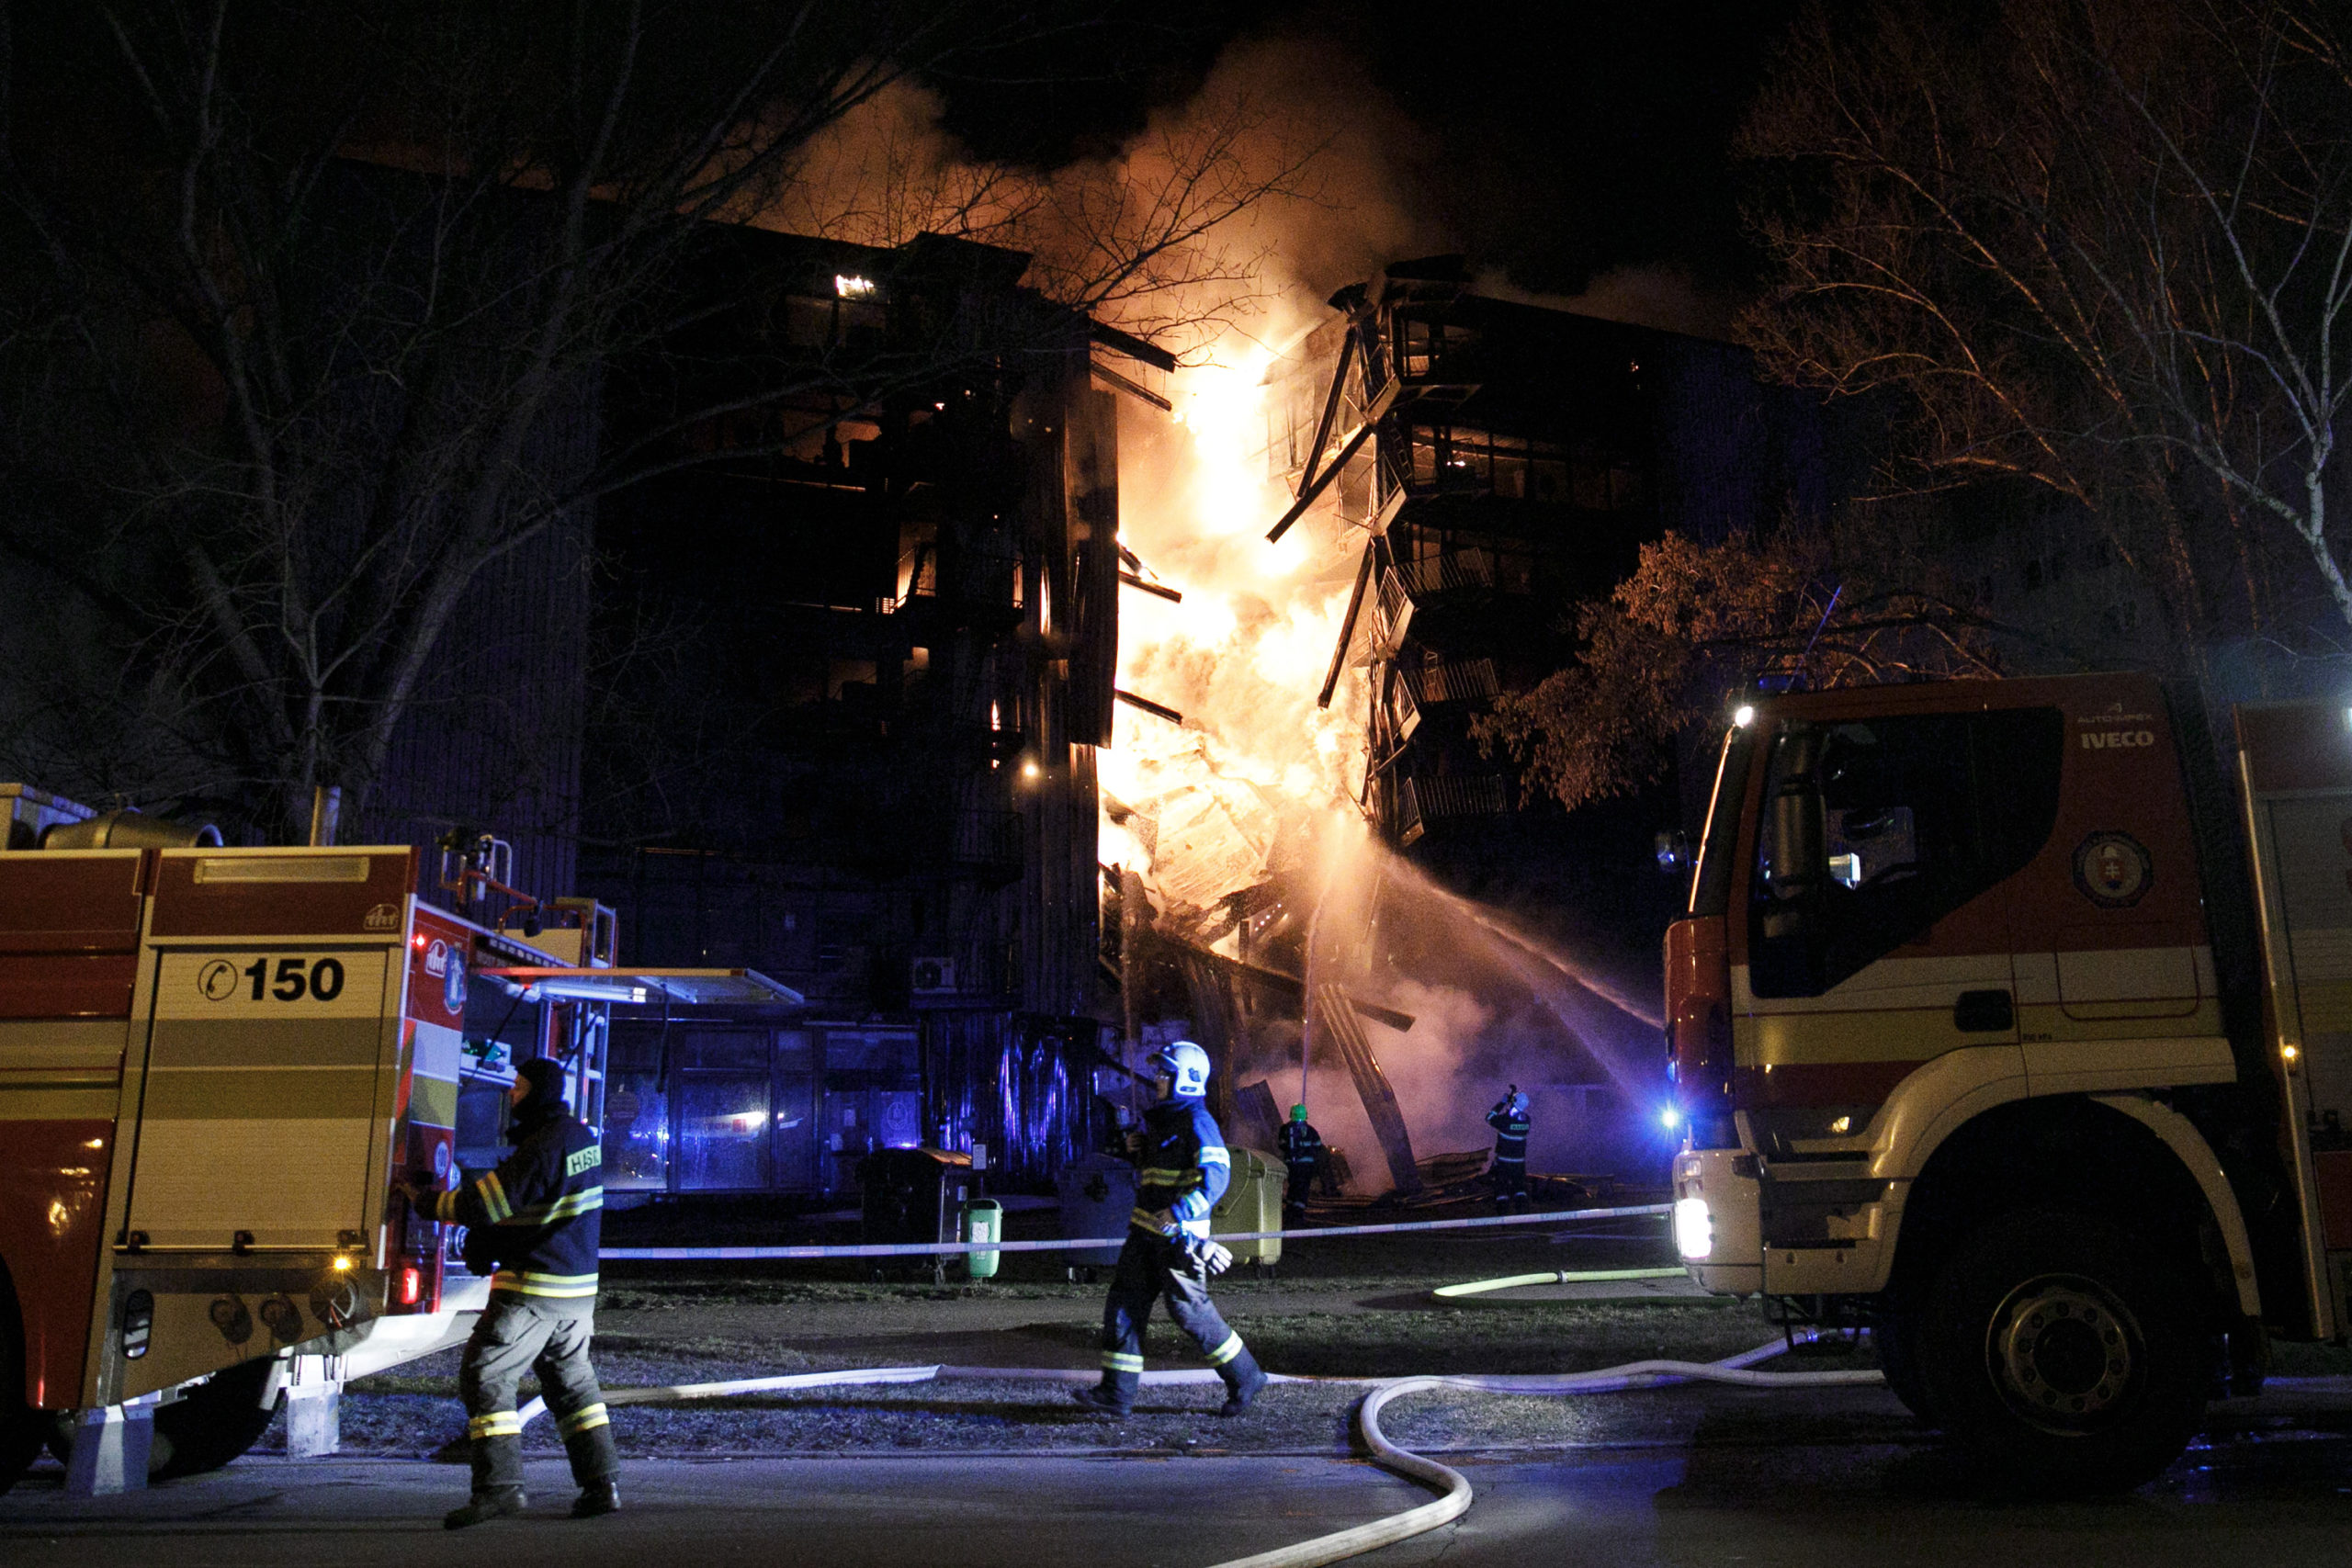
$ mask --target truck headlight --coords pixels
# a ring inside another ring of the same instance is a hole
[[[1680,1256],[1687,1260],[1701,1260],[1708,1258],[1712,1251],[1713,1231],[1712,1218],[1705,1199],[1693,1196],[1680,1199],[1675,1203],[1672,1216],[1676,1242]]]

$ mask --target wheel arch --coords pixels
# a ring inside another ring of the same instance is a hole
[[[2011,1099],[1953,1124],[1923,1156],[1905,1198],[1889,1278],[1894,1289],[1923,1286],[1928,1264],[1970,1227],[2018,1210],[2053,1205],[2088,1209],[2113,1218],[2142,1240],[2181,1247],[2210,1287],[2214,1310],[2259,1320],[2260,1300],[2247,1226],[2216,1154],[2189,1119],[2148,1094],[2109,1093]]]

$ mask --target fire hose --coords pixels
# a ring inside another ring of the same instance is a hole
[[[1461,1517],[1476,1498],[1470,1482],[1457,1471],[1397,1445],[1383,1432],[1379,1417],[1388,1404],[1403,1395],[1437,1389],[1458,1389],[1518,1397],[1591,1394],[1703,1382],[1767,1388],[1877,1385],[1883,1376],[1872,1369],[1779,1373],[1752,1371],[1754,1364],[1781,1353],[1792,1343],[1783,1337],[1711,1363],[1657,1358],[1576,1374],[1414,1376],[1382,1380],[1311,1378],[1272,1373],[1273,1382],[1370,1382],[1356,1412],[1357,1434],[1376,1465],[1439,1494],[1433,1500],[1359,1526],[1218,1564],[1213,1568],[1317,1568],[1426,1533]],[[1086,1383],[1100,1375],[1087,1370],[933,1365],[812,1372],[702,1383],[605,1391],[605,1404],[616,1406],[824,1387],[923,1382],[944,1379]],[[1441,1287],[1434,1293],[1448,1299],[1517,1286],[1665,1277],[1680,1269],[1549,1271]],[[1214,1370],[1145,1371],[1142,1385],[1162,1387],[1217,1381]],[[535,1399],[518,1413],[526,1425],[546,1411],[543,1400]]]

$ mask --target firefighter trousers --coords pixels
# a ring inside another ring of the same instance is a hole
[[[1102,1391],[1122,1406],[1132,1406],[1143,1371],[1142,1339],[1155,1300],[1164,1297],[1170,1317],[1193,1341],[1230,1390],[1240,1386],[1255,1365],[1239,1335],[1229,1328],[1209,1297],[1205,1267],[1175,1240],[1132,1230],[1123,1245],[1106,1302],[1102,1329]]]
[[[1515,1199],[1527,1200],[1530,1196],[1524,1156],[1515,1158],[1498,1155],[1492,1161],[1490,1178],[1495,1199],[1499,1203]]]
[[[516,1411],[517,1386],[526,1369],[535,1371],[566,1448],[574,1481],[582,1487],[616,1479],[618,1465],[607,1414],[589,1356],[594,1300],[548,1302],[496,1291],[478,1321],[465,1350],[459,1374],[460,1392],[469,1417],[475,1495],[522,1487],[521,1422]]]
[[[1303,1214],[1318,1170],[1317,1160],[1309,1158],[1287,1163],[1283,1207],[1285,1217]]]

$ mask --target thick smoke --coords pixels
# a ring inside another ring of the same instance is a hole
[[[1270,385],[1330,351],[1329,294],[1397,260],[1447,250],[1447,237],[1411,196],[1428,179],[1426,140],[1340,52],[1319,41],[1261,40],[1231,50],[1193,102],[1161,115],[1119,156],[1035,177],[977,169],[937,128],[936,105],[911,87],[885,94],[813,151],[777,226],[887,244],[928,229],[1020,246],[1037,256],[1030,281],[1069,298],[1084,297],[1103,254],[1165,220],[1169,192],[1188,170],[1263,195],[1211,230],[1156,258],[1138,285],[1098,295],[1098,314],[1182,352],[1182,367],[1164,379],[1125,367],[1169,398],[1172,412],[1121,397],[1121,537],[1148,576],[1182,593],[1182,604],[1131,590],[1123,596],[1120,687],[1183,715],[1180,725],[1120,704],[1114,743],[1097,757],[1106,800],[1101,858],[1141,874],[1163,921],[1272,881],[1290,902],[1321,906],[1308,977],[1411,1016],[1410,1031],[1364,1023],[1420,1156],[1489,1146],[1485,1111],[1514,1082],[1533,1097],[1538,1170],[1627,1170],[1655,1163],[1650,1112],[1658,1060],[1653,1006],[1602,987],[1574,961],[1436,886],[1374,842],[1358,807],[1365,772],[1363,671],[1350,664],[1327,707],[1317,705],[1366,538],[1364,486],[1339,485],[1277,545],[1263,536],[1292,499]],[[1355,1085],[1329,1040],[1317,1040],[1304,1095],[1325,1137],[1347,1151],[1359,1190],[1380,1191],[1389,1178]],[[1232,1055],[1237,1079],[1264,1079],[1283,1109],[1301,1093],[1300,1024],[1260,1017]],[[1566,305],[1623,319],[1683,325],[1705,317],[1706,303],[1668,279],[1623,279]],[[1481,291],[1529,299],[1495,277]]]

